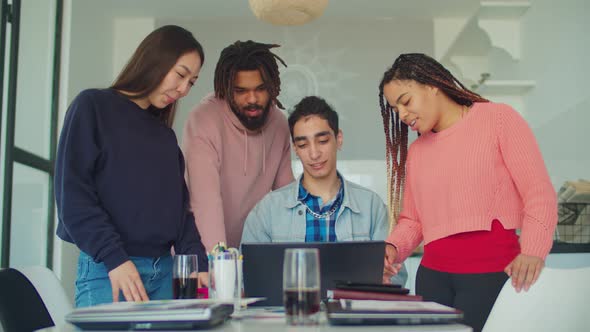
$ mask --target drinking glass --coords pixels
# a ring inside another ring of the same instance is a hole
[[[298,248],[294,249],[287,249],[284,255],[283,278],[283,295],[285,310],[287,325],[314,325],[319,323],[320,301],[320,280],[319,251],[315,248]]]
[[[193,299],[197,298],[198,278],[198,264],[197,255],[175,255],[173,265],[173,299]]]

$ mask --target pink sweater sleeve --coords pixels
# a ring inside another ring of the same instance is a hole
[[[507,105],[498,109],[497,125],[499,144],[502,156],[514,182],[523,202],[524,210],[520,240],[522,254],[545,258],[552,247],[554,230],[557,223],[557,202],[556,193],[552,185],[539,148],[532,131],[526,122],[517,112]]]
[[[284,147],[278,171],[273,184],[272,190],[275,190],[284,186],[294,181],[294,178],[291,164],[291,160],[290,145],[289,136],[288,135],[284,143]]]
[[[412,251],[421,243],[423,239],[422,226],[419,220],[418,213],[414,201],[410,178],[411,170],[410,156],[408,154],[408,159],[406,165],[406,183],[404,188],[402,210],[398,219],[397,224],[392,231],[386,241],[397,247],[398,254],[395,260],[396,264],[402,262],[411,255]]]
[[[215,136],[207,134],[207,129],[203,122],[196,118],[195,112],[192,112],[185,126],[183,141],[183,146],[186,162],[186,174],[190,197],[190,203],[203,244],[208,252],[212,249],[215,244],[221,241],[226,242],[224,218],[220,184],[220,156],[214,145]],[[201,124],[197,130],[197,123]]]

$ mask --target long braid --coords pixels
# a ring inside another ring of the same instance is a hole
[[[386,109],[389,107],[384,104],[383,90],[380,86],[379,100],[384,129],[385,133],[386,147],[386,163],[387,185],[388,190],[387,193],[388,212],[390,227],[393,224],[395,219],[393,217],[395,214],[392,209],[396,206],[393,202],[394,192],[391,190],[394,177],[392,162],[395,163],[397,162],[396,158],[391,158],[392,150],[397,146],[392,143],[393,139],[390,133],[390,119],[393,114]]]
[[[231,101],[233,100],[233,83],[236,76],[237,72],[244,70],[259,70],[271,99],[278,107],[283,108],[283,106],[278,99],[281,84],[277,60],[286,67],[286,63],[278,56],[270,51],[273,48],[280,47],[280,45],[274,44],[264,44],[249,40],[244,42],[238,41],[222,50],[219,61],[216,66],[214,78],[214,88],[216,97]]]
[[[461,105],[470,106],[475,102],[488,102],[488,100],[468,89],[459,81],[443,66],[435,60],[426,55],[418,53],[400,55],[393,64],[384,74],[379,86],[379,102],[384,128],[386,147],[386,160],[388,195],[388,205],[390,229],[396,224],[401,210],[401,204],[406,173],[406,163],[408,148],[408,126],[401,121],[398,115],[389,104],[384,96],[383,90],[386,84],[395,80],[412,80],[422,84],[437,87],[455,102]]]
[[[383,88],[381,85],[380,89],[379,100],[381,108],[386,141],[386,158],[388,197],[387,195],[390,229],[394,225],[400,212],[401,193],[405,179],[405,163],[407,151],[407,126],[400,121],[398,114],[394,112],[389,104],[387,104],[383,95]]]

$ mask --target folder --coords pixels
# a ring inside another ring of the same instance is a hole
[[[364,300],[407,301],[422,301],[422,296],[416,295],[409,295],[397,294],[378,292],[360,291],[339,289],[329,289],[328,292],[328,298],[333,299],[345,299]]]

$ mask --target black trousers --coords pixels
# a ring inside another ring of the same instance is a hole
[[[450,306],[463,311],[464,315],[463,323],[473,328],[474,332],[481,331],[500,291],[505,283],[508,279],[508,275],[503,272],[471,274],[462,274],[441,272],[430,269],[420,265],[416,277],[416,294],[421,295],[425,301],[433,301],[445,305]]]

